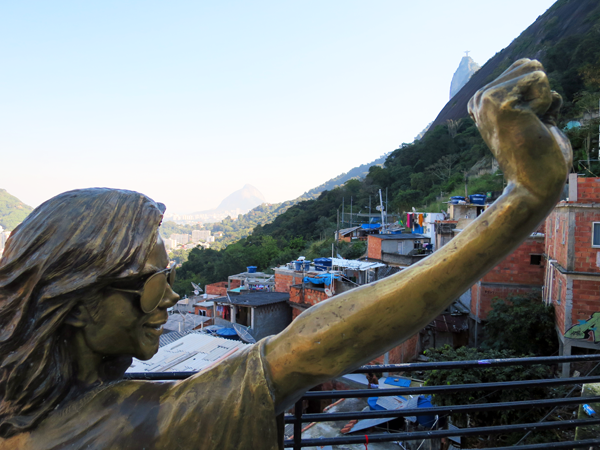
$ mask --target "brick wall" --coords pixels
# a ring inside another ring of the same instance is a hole
[[[569,232],[568,228],[569,224],[568,220],[569,216],[568,208],[555,208],[545,221],[546,237],[545,252],[549,259],[557,261],[563,268],[567,268],[568,264]]]
[[[223,282],[220,282],[209,284],[205,286],[205,292],[210,295],[214,295],[225,296],[227,292],[227,282],[225,281],[221,281]]]
[[[227,281],[221,281],[223,282],[218,282],[210,284],[205,286],[205,292],[210,295],[226,296],[228,283]],[[235,289],[241,285],[241,280],[231,280],[231,289]]]
[[[369,235],[367,241],[368,250],[367,253],[368,258],[380,260],[382,256],[381,247],[382,240],[371,235]]]
[[[485,321],[492,308],[492,301],[495,297],[506,298],[511,295],[518,295],[541,294],[541,288],[544,282],[545,268],[545,259],[542,257],[539,265],[532,264],[531,255],[544,255],[544,239],[539,237],[528,239],[490,271],[477,283],[471,289],[471,312],[472,316]]]
[[[587,210],[579,209],[575,211],[575,244],[574,246],[575,254],[574,266],[573,270],[577,272],[585,272],[600,273],[600,248],[592,248],[592,222],[600,222],[600,210]]]
[[[298,286],[292,286],[290,289],[290,302],[302,304],[311,306],[329,298],[325,292],[321,290],[308,288],[303,289]]]
[[[544,280],[545,262],[543,258],[540,265],[531,264],[531,255],[544,255],[544,242],[542,238],[529,238],[490,271],[481,279],[482,282],[499,283],[509,283],[529,285],[542,285]]]
[[[303,278],[302,273],[296,273],[292,271],[281,271],[275,270],[275,292],[290,292],[291,286],[301,283]]]
[[[476,285],[472,287],[472,292],[471,312],[473,317],[477,317],[481,320],[486,320],[492,308],[492,302],[495,297],[505,299],[510,296],[520,296],[535,295],[541,297],[541,286],[538,288],[528,288],[513,286],[496,286]],[[479,295],[479,309],[477,312],[477,299],[476,294]]]
[[[565,326],[567,302],[568,281],[567,276],[561,273],[556,268],[552,267],[549,269],[552,275],[548,277],[545,296],[555,307],[555,322],[562,334],[564,334]]]
[[[200,315],[200,311],[205,311],[206,314],[204,315],[207,317],[213,317],[213,307],[198,306],[196,305],[194,306],[195,310],[195,314],[198,315]]]
[[[573,280],[573,297],[572,301],[573,303],[571,316],[572,320],[570,324],[566,323],[564,332],[580,321],[587,321],[593,313],[600,312],[600,280]]]
[[[577,180],[577,203],[598,203],[600,199],[600,178],[587,178],[579,177]]]

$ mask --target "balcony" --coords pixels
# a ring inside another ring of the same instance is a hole
[[[580,376],[568,378],[555,378],[488,383],[430,386],[412,385],[398,388],[309,391],[296,404],[292,412],[284,415],[284,447],[296,450],[309,447],[321,449],[366,448],[376,449],[393,448],[413,449],[484,448],[480,445],[465,445],[466,441],[473,442],[473,437],[481,438],[478,442],[485,446],[485,438],[518,433],[521,438],[509,447],[495,446],[491,448],[506,450],[581,448],[600,448],[600,398],[593,390],[586,390],[581,397],[581,386],[600,382],[600,376]],[[353,373],[357,374],[422,372],[431,370],[442,371],[454,369],[497,368],[508,366],[554,365],[578,362],[598,362],[590,373],[600,366],[600,355],[581,355],[575,356],[501,359],[496,360],[419,363],[373,366],[364,366]],[[462,392],[474,394],[471,403],[441,406],[429,405],[417,407],[411,406],[410,402],[398,409],[335,411],[334,407],[325,412],[304,412],[306,403],[322,400],[338,401],[342,399],[403,398]],[[527,393],[538,387],[569,387],[568,393],[552,398],[534,398],[508,402],[487,402],[480,392],[520,389]],[[523,420],[503,425],[456,427],[449,423],[448,417],[467,417],[475,413],[521,411]],[[128,379],[173,380],[184,379],[193,374],[186,372],[127,374]],[[343,431],[340,425],[352,421],[368,425],[355,432],[319,434],[317,424],[335,424],[328,428]],[[557,418],[550,415],[560,408],[578,408],[578,416]],[[404,418],[434,417],[431,423],[423,425],[416,421],[412,427]],[[533,410],[542,410],[545,414],[541,420],[527,421],[527,413]],[[584,403],[599,412],[590,416],[584,412]],[[547,431],[558,437],[552,442],[547,442]],[[559,432],[564,430],[572,430],[563,440]],[[316,433],[306,433],[312,426]],[[538,443],[545,432],[546,440]],[[397,426],[405,422],[406,426]]]

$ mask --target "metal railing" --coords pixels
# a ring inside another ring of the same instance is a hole
[[[542,399],[519,401],[470,404],[407,409],[317,413],[303,413],[303,400],[339,399],[436,394],[561,386],[575,386],[590,383],[600,383],[600,376],[587,376],[583,377],[559,378],[453,385],[351,390],[335,391],[309,391],[296,403],[293,414],[285,414],[284,424],[293,424],[293,437],[284,440],[284,447],[296,450],[309,447],[390,442],[421,441],[453,437],[486,436],[518,432],[529,433],[548,430],[569,429],[600,425],[600,418],[577,419],[455,429],[431,429],[400,432],[388,432],[375,434],[347,435],[334,437],[302,438],[303,424],[312,423],[387,418],[399,418],[411,416],[427,416],[446,417],[451,414],[467,414],[476,412],[502,411],[537,408],[553,408],[591,403],[600,403],[600,397],[575,397]],[[600,354],[557,357],[519,358],[488,360],[398,364],[361,367],[352,373],[414,372],[419,371],[478,368],[548,364],[560,364],[576,362],[600,361]],[[509,448],[514,450],[541,449],[586,448],[600,445],[600,436],[594,439],[494,448],[499,449]],[[189,372],[170,372],[164,373],[126,373],[127,379],[166,380],[182,380],[194,374]]]

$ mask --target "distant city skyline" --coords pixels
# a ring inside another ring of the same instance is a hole
[[[287,2],[266,1],[214,3],[183,0],[167,3],[154,0],[89,2],[36,0],[4,3],[0,17],[2,103],[0,143],[0,187],[32,207],[57,194],[72,189],[98,186],[136,190],[166,204],[170,213],[184,213],[213,209],[229,194],[247,183],[257,187],[271,204],[289,200],[358,165],[366,163],[412,139],[435,118],[447,101],[452,76],[466,51],[480,65],[504,48],[553,4],[553,0],[507,1],[499,4],[477,0],[413,2],[383,1],[372,3],[350,0]]]

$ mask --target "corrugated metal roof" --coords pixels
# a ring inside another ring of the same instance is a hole
[[[222,297],[214,300],[218,303],[229,303],[234,305],[247,306],[262,306],[282,302],[289,300],[289,293],[271,292],[264,292],[256,291],[258,292],[241,295],[234,295],[227,297]]]
[[[194,304],[194,306],[211,307],[215,304],[214,303],[213,301],[202,301],[204,302],[199,302]]]
[[[411,233],[403,233],[399,234],[383,234],[369,235],[373,238],[378,238],[384,240],[401,240],[424,239],[430,239],[430,237],[421,234]]]
[[[170,314],[167,322],[164,326],[165,329],[168,330],[179,332],[189,331],[194,329],[199,326],[203,323],[208,321],[212,319],[211,317],[202,316],[194,314]]]
[[[159,347],[162,347],[182,338],[186,335],[190,333],[197,333],[194,331],[188,331],[182,332],[165,330],[159,339]]]
[[[349,228],[341,229],[340,228],[339,233],[340,235],[344,235],[348,233],[356,230],[362,228],[359,226]]]
[[[354,260],[350,260],[339,258],[331,258],[332,262],[332,266],[347,268],[351,269],[365,271],[363,270],[373,269],[386,266],[387,265],[377,262],[371,262]]]
[[[453,315],[443,314],[436,317],[436,319],[432,322],[434,327],[437,331],[446,332],[457,332],[464,331],[468,330],[468,316],[466,315],[455,316]]]
[[[132,364],[126,372],[167,372],[190,371],[199,371],[211,365],[220,358],[232,351],[236,351],[248,345],[240,341],[235,341],[209,335],[202,333],[190,333],[177,340],[159,348],[157,354],[151,359],[147,361],[142,361],[134,358]]]

